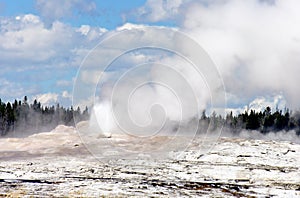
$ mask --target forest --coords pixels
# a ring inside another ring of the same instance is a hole
[[[23,100],[16,100],[12,103],[9,102],[5,103],[0,99],[0,135],[4,136],[12,132],[24,133],[28,131],[32,133],[51,130],[60,124],[71,126],[75,125],[74,117],[76,117],[76,122],[87,120],[89,119],[89,111],[87,107],[82,111],[79,107],[75,110],[71,107],[66,109],[58,104],[55,106],[42,106],[41,103],[35,100],[30,105],[26,95]],[[231,111],[225,118],[215,113],[209,116],[207,116],[204,110],[200,119],[195,121],[200,122],[200,126],[205,129],[210,125],[214,129],[221,127],[225,127],[234,133],[238,133],[243,130],[256,130],[263,133],[294,130],[300,136],[300,111],[292,112],[286,108],[284,111],[277,109],[274,112],[270,107],[266,107],[264,111],[257,112],[253,110],[246,111],[235,116]]]
[[[78,121],[89,120],[89,115],[87,106],[84,111],[81,111],[79,107],[75,110],[71,107],[66,109],[58,104],[55,106],[42,106],[41,103],[36,100],[34,100],[32,104],[29,104],[27,96],[25,96],[23,100],[16,100],[12,103],[9,102],[5,103],[0,99],[0,135],[3,136],[8,134],[11,132],[24,133],[28,132],[32,133],[51,130],[60,124],[70,126],[74,126],[74,116]]]
[[[210,117],[206,116],[205,111],[203,111],[200,121],[202,127],[204,126],[208,127],[209,123],[211,125],[211,129],[213,130],[219,127],[223,127],[223,128],[228,129],[233,133],[238,133],[244,130],[255,130],[260,132],[264,134],[270,132],[289,131],[294,130],[298,136],[300,133],[300,112],[292,113],[288,108],[283,111],[278,109],[272,112],[272,110],[270,107],[266,107],[264,111],[249,110],[234,116],[232,112],[228,113],[225,118],[217,115],[216,113],[212,113]]]

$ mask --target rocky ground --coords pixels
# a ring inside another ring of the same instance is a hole
[[[230,138],[220,138],[214,148],[207,153],[199,154],[195,146],[190,150],[185,151],[178,158],[178,153],[172,152],[165,158],[154,158],[145,156],[133,158],[120,157],[103,160],[99,160],[89,153],[72,128],[60,126],[55,131],[30,136],[26,138],[12,138],[0,139],[0,196],[17,197],[125,197],[129,196],[138,197],[188,197],[192,196],[215,197],[264,197],[268,196],[289,197],[300,197],[300,145],[288,142],[281,142],[257,140],[249,140]]]

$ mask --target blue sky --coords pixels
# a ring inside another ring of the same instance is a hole
[[[143,6],[146,2],[146,0],[135,0],[131,1],[117,0],[111,1],[99,0],[91,1],[89,0],[83,3],[86,4],[91,3],[94,5],[94,9],[86,11],[80,9],[80,5],[71,6],[71,12],[63,16],[56,17],[61,21],[70,25],[79,27],[84,24],[87,24],[93,26],[97,26],[104,27],[109,30],[112,30],[121,25],[127,22],[136,23],[144,22],[134,16],[135,9]],[[40,8],[36,0],[20,1],[13,1],[5,0],[0,3],[1,16],[12,17],[19,15],[22,15],[30,13],[39,16],[47,22],[47,15],[45,16]],[[156,25],[173,26],[175,25],[174,21],[159,21],[153,22],[147,21],[148,24]]]
[[[71,8],[72,15],[68,15],[58,18],[63,22],[71,24],[73,26],[79,26],[83,24],[88,24],[94,26],[99,26],[104,27],[108,29],[113,29],[118,26],[122,25],[125,22],[121,15],[131,12],[133,9],[143,5],[145,2],[145,0],[139,0],[129,1],[119,0],[109,1],[101,0],[92,1],[95,5],[95,9],[89,12],[82,11],[76,5]],[[32,14],[43,16],[37,2],[35,0],[17,1],[3,0],[0,5],[2,16],[8,16],[8,17],[31,13]],[[86,0],[87,4],[91,2]],[[59,4],[56,6],[60,6]]]
[[[217,0],[135,0],[131,1],[117,0],[112,1],[96,0],[29,0],[25,1],[9,0],[3,0],[0,5],[0,97],[5,101],[10,101],[16,98],[20,99],[25,95],[32,99],[37,98],[44,104],[54,104],[58,102],[67,106],[71,104],[73,82],[80,64],[89,51],[108,33],[117,31],[121,26],[132,27],[137,25],[146,26],[159,26],[174,27],[190,36],[202,46],[216,64],[223,79],[226,90],[229,108],[236,110],[244,110],[248,105],[256,108],[267,105],[280,106],[285,106],[298,109],[300,97],[298,86],[299,82],[298,78],[300,59],[298,55],[300,51],[299,41],[300,29],[299,13],[300,3],[296,0],[277,0],[273,1],[265,0],[251,0],[247,1],[231,0],[227,1]]]

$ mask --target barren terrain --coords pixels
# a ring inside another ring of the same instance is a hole
[[[201,154],[197,151],[197,144],[193,145],[193,149],[187,150],[180,154],[175,151],[169,153],[168,157],[160,158],[154,158],[150,156],[142,156],[136,155],[135,159],[120,155],[111,159],[107,158],[102,160],[97,158],[88,151],[72,127],[58,126],[53,132],[36,134],[25,138],[0,138],[0,196],[25,197],[97,197],[101,196],[108,197],[123,197],[127,196],[142,197],[179,197],[200,196],[209,197],[213,196],[230,197],[263,197],[267,196],[290,197],[300,197],[300,145],[294,143],[257,140],[250,140],[231,138],[220,138],[214,148],[207,153]],[[120,138],[112,136],[110,142],[120,142]],[[99,140],[105,151],[105,140]],[[155,142],[163,141],[155,138]],[[127,144],[124,139],[122,145]],[[131,140],[127,141],[128,146]]]

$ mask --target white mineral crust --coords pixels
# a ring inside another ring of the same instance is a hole
[[[106,160],[96,159],[86,148],[87,141],[83,143],[73,127],[59,126],[51,132],[37,134],[24,138],[0,138],[0,196],[25,197],[98,197],[102,196],[115,197],[125,197],[129,196],[138,197],[187,197],[191,196],[216,197],[245,197],[249,196],[260,197],[270,196],[281,197],[300,197],[300,145],[294,143],[257,140],[249,140],[233,138],[220,138],[213,149],[206,153],[199,155],[196,143],[191,150],[185,150],[179,159],[176,151],[170,152],[167,158],[154,158],[141,155],[133,159],[120,156]],[[120,136],[114,136],[110,138],[95,138],[92,142],[100,141],[103,148],[108,151],[109,144],[105,145],[105,141],[120,142]],[[130,146],[130,138],[127,142],[123,139],[122,145]],[[158,138],[154,140],[159,143],[162,139]]]

